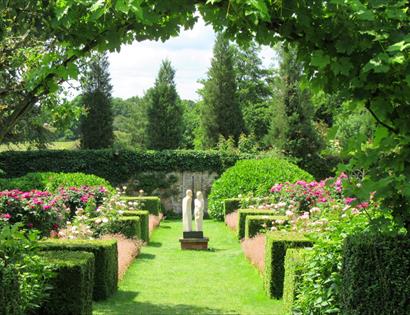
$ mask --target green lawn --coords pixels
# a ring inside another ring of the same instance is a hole
[[[120,284],[118,293],[108,300],[94,304],[94,314],[116,314],[120,315],[131,314],[282,314],[282,302],[268,299],[263,290],[262,280],[255,268],[245,259],[239,244],[234,235],[220,222],[204,221],[205,234],[210,238],[210,251],[181,251],[178,239],[182,233],[182,223],[177,221],[164,221],[154,233],[149,246],[144,247],[142,252],[130,268]]]

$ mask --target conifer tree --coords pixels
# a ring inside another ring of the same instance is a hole
[[[111,95],[112,87],[110,83],[109,66],[108,57],[104,54],[98,54],[93,56],[81,81],[83,93],[82,94],[82,100],[87,113],[82,117],[80,125],[81,139],[81,147],[84,149],[98,149],[111,147],[113,143],[113,117],[111,105],[112,99]]]
[[[154,87],[148,90],[146,97],[148,101],[147,110],[147,127],[146,131],[147,139],[147,147],[150,149],[160,150],[167,149],[175,149],[181,146],[183,127],[183,112],[179,97],[177,93],[174,80],[175,72],[169,60],[164,60],[161,65]]]
[[[203,103],[201,111],[202,146],[205,148],[211,148],[216,146],[221,135],[226,139],[232,136],[236,143],[240,135],[244,128],[244,123],[238,100],[235,74],[233,62],[233,50],[228,41],[221,33],[217,37],[213,51],[213,58],[211,62],[211,66],[208,72],[208,77],[204,84],[203,88],[200,92],[203,97]]]

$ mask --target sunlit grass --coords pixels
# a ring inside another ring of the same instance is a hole
[[[53,142],[47,145],[47,149],[56,150],[74,150],[79,148],[79,141],[56,141],[58,142]],[[0,145],[0,152],[9,151],[21,151],[32,150],[36,150],[38,149],[31,144],[29,143],[20,143],[18,144],[4,144]]]

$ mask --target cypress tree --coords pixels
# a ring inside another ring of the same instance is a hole
[[[161,65],[154,87],[149,90],[146,95],[148,104],[147,107],[147,127],[146,131],[147,139],[147,147],[150,149],[160,150],[167,149],[175,149],[181,146],[183,127],[183,112],[177,92],[174,80],[175,72],[171,65],[170,61],[164,60]]]
[[[110,83],[109,66],[108,57],[104,54],[98,54],[93,56],[87,68],[81,81],[82,85],[82,101],[87,112],[85,116],[82,117],[80,125],[81,139],[81,147],[84,149],[97,149],[111,147],[113,143],[113,117],[111,105],[112,101],[111,92],[112,94],[112,87]]]
[[[236,143],[240,135],[244,130],[244,123],[237,96],[237,89],[235,73],[233,61],[233,50],[228,41],[221,33],[217,37],[213,51],[213,58],[211,62],[211,66],[208,72],[208,78],[204,83],[203,89],[199,92],[203,95],[203,104],[201,111],[202,146],[206,148],[211,148],[216,146],[221,135],[226,139],[232,136]]]

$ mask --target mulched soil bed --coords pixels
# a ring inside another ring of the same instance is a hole
[[[258,269],[260,273],[264,273],[265,261],[264,262],[265,254],[265,240],[266,238],[264,234],[259,234],[254,237],[243,241],[241,243],[242,248],[247,259]]]

